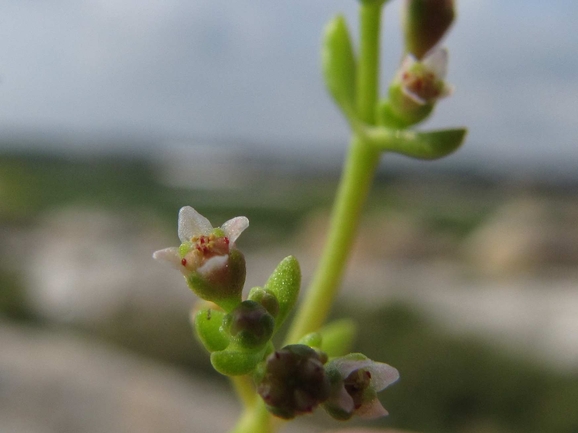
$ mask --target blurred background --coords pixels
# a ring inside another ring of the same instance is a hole
[[[248,216],[252,226],[237,242],[248,258],[248,288],[262,284],[281,258],[293,253],[302,262],[305,287],[318,259],[348,137],[347,127],[325,91],[320,72],[319,43],[324,24],[337,12],[343,12],[356,32],[355,0],[282,1],[164,0],[6,0],[0,3],[0,433],[107,432],[224,432],[233,425],[239,410],[226,381],[211,370],[207,355],[193,338],[187,316],[195,300],[178,273],[151,260],[152,251],[176,244],[176,215],[182,205],[192,205],[217,225],[236,215]],[[577,433],[578,429],[578,175],[578,79],[577,1],[568,0],[536,1],[461,0],[458,21],[446,41],[451,56],[448,80],[457,88],[452,98],[442,101],[424,128],[467,125],[471,130],[463,150],[443,161],[426,163],[390,156],[384,157],[334,315],[356,317],[363,330],[355,349],[399,368],[402,379],[381,395],[390,417],[368,425],[436,433]],[[401,57],[399,0],[393,0],[384,12],[383,90]],[[344,426],[319,412],[287,430],[313,432]]]

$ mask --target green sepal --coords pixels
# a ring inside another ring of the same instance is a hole
[[[383,151],[387,151],[402,154],[414,158],[428,160],[438,159],[446,156],[456,151],[462,145],[468,130],[464,128],[460,128],[423,132],[419,132],[408,130],[394,130],[383,127],[371,127],[362,129],[363,138],[371,145]]]
[[[298,344],[303,344],[313,348],[318,348],[318,349],[322,347],[322,338],[321,334],[317,332],[313,332],[306,335],[299,340]]]
[[[215,370],[224,375],[233,376],[245,375],[253,372],[259,363],[273,350],[271,344],[266,345],[265,347],[257,351],[248,351],[233,343],[227,349],[212,353],[210,359]]]
[[[264,289],[273,293],[276,297],[279,303],[279,307],[277,315],[275,318],[275,331],[277,331],[287,317],[297,301],[299,293],[301,281],[301,273],[299,264],[297,260],[294,256],[288,256],[280,262],[269,278],[264,287]]]
[[[198,310],[194,317],[194,325],[196,332],[198,338],[206,349],[210,352],[220,351],[225,349],[229,344],[229,338],[222,332],[221,328],[223,319],[226,313],[225,312],[209,308]]]
[[[350,319],[342,319],[330,323],[319,330],[319,334],[322,338],[322,342],[320,349],[327,354],[330,358],[335,357],[343,356],[349,353],[353,345],[353,343],[357,335],[358,329],[356,322]]]
[[[322,68],[326,84],[333,98],[343,111],[347,117],[353,115],[355,108],[356,68],[356,62],[352,44],[345,18],[342,14],[336,16],[326,25],[323,38],[322,47]]]
[[[397,129],[404,129],[417,124],[428,118],[433,111],[435,104],[431,103],[420,104],[405,97],[405,100],[397,102],[404,105],[405,111],[400,111],[395,109],[392,103],[397,98],[388,99],[381,101],[378,106],[377,113],[377,121],[379,125]]]
[[[229,312],[241,302],[242,290],[244,285],[246,274],[246,266],[243,254],[237,249],[230,250],[227,264],[221,268],[214,270],[207,274],[202,275],[198,272],[193,272],[185,278],[190,289],[202,299],[213,302],[218,305],[226,311]]]

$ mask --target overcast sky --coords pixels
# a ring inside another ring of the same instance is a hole
[[[0,9],[0,130],[70,131],[80,133],[117,131],[153,134],[168,138],[205,137],[282,146],[289,142],[301,151],[343,149],[349,132],[326,92],[320,74],[319,43],[324,24],[337,12],[345,13],[354,32],[356,28],[356,0],[1,0]],[[450,49],[449,81],[455,86],[455,95],[439,104],[434,120],[428,122],[423,128],[467,125],[470,129],[469,141],[455,158],[487,164],[561,164],[578,167],[578,0],[460,0],[459,19],[445,43]],[[401,49],[399,22],[399,0],[393,0],[385,10],[383,90],[399,61]]]

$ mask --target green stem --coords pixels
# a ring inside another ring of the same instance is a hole
[[[248,376],[231,376],[229,377],[240,400],[246,408],[250,408],[254,407],[257,397],[251,378],[247,375]]]
[[[361,137],[354,135],[352,139],[333,210],[328,236],[321,259],[306,296],[297,313],[288,335],[287,342],[294,343],[307,333],[314,332],[322,326],[328,315],[342,278],[346,262],[350,253],[358,226],[362,208],[368,195],[379,159],[380,152],[363,141]],[[379,38],[381,18],[381,3],[373,3],[360,5],[361,34],[357,76],[357,115],[368,124],[375,124],[375,111],[378,95],[379,61]]]
[[[374,2],[366,4],[362,3],[360,7],[360,44],[356,83],[357,111],[358,117],[367,124],[375,125],[375,114],[379,91],[379,73],[380,67],[379,60],[380,40],[381,14],[382,2]]]
[[[262,400],[259,400],[253,408],[247,408],[235,427],[230,433],[270,433],[274,431],[272,416],[270,414],[267,410]]]

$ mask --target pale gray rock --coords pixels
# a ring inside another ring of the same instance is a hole
[[[0,326],[0,426],[0,432],[21,433],[112,433],[142,433],[225,432],[233,425],[239,409],[224,384],[191,376],[129,354],[116,352],[103,344],[69,335],[60,335],[44,331],[18,328],[4,324]]]

